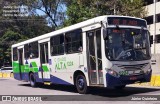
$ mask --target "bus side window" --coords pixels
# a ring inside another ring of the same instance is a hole
[[[29,58],[33,58],[34,57],[33,48],[32,49],[33,45],[32,47],[30,43],[29,45],[29,49],[28,54],[29,52]]]
[[[83,51],[82,42],[81,40],[79,43],[79,46],[78,51],[82,52]]]
[[[17,47],[15,48],[13,48],[13,60],[16,61],[18,60]]]
[[[82,30],[81,29],[77,29],[77,30],[72,31],[65,34],[65,47],[66,51],[65,49],[66,53],[73,53],[82,52],[83,49],[82,44]]]
[[[38,58],[38,42],[33,42],[28,45],[28,49],[27,56],[32,59],[33,58]]]
[[[51,49],[51,54],[52,56],[62,54],[64,54],[64,35],[62,34],[59,35],[51,37],[50,41]]]
[[[26,44],[24,46],[24,55],[25,59],[28,59],[29,57],[29,46],[30,45]]]

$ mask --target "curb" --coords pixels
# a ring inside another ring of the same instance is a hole
[[[160,75],[152,75],[151,80],[150,82],[143,83],[139,83],[133,84],[131,85],[138,86],[147,86],[160,87]],[[13,76],[14,78],[13,73],[10,73],[0,72],[0,78],[13,78]]]
[[[160,87],[160,75],[152,75],[151,80],[150,82],[141,83],[133,84],[135,86],[149,86],[156,87]]]
[[[0,78],[13,78],[13,73],[0,72]]]

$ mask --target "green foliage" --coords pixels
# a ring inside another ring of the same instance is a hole
[[[1,65],[5,62],[6,62],[10,61],[11,53],[11,45],[15,43],[21,38],[20,34],[9,29],[8,29],[0,39],[0,65]]]
[[[75,0],[72,0],[72,4],[67,8],[67,12],[68,20],[66,21],[65,22],[66,25],[75,24],[75,23],[80,22],[84,20],[86,20],[94,16],[93,15],[93,14],[89,7],[87,7],[83,5],[77,4],[79,3]]]
[[[98,16],[103,15],[114,15],[112,14],[118,15],[133,16],[143,18],[146,14],[145,8],[143,7],[144,1],[142,0],[69,0],[69,2],[67,10],[67,18],[64,25],[65,26],[71,25],[85,20],[88,19]]]
[[[145,12],[145,7],[143,6],[145,2],[143,1],[145,0],[120,0],[119,5],[120,5],[118,9],[117,7],[117,14],[122,15],[127,15],[131,16],[138,17],[142,18],[146,16],[147,12],[146,10]]]
[[[0,15],[0,67],[6,62],[10,62],[11,64],[11,45],[28,39],[50,32],[53,30],[51,27],[49,27],[45,19],[45,17],[34,15],[30,15],[26,17],[5,17],[1,14]],[[16,1],[22,1],[20,0],[14,0],[17,2],[12,2],[8,4],[7,2],[9,2],[6,0],[1,0],[0,2],[0,13],[4,13],[2,12],[1,11],[3,11],[3,6],[11,5],[18,6],[23,4],[20,4]],[[4,5],[1,5],[2,4]]]
[[[37,10],[41,11],[44,15],[44,16],[47,20],[48,24],[50,24],[54,29],[58,28],[59,25],[63,24],[65,17],[65,13],[63,9],[64,6],[67,1],[68,0],[64,1],[66,0],[21,0],[23,3],[24,4],[28,6],[30,11],[30,13],[34,14],[32,15],[40,15],[38,14],[37,14]]]
[[[5,32],[5,33],[0,39],[0,44],[3,45],[8,45],[8,46],[12,44],[9,44],[13,41],[18,41],[21,37],[21,35],[20,34],[9,29]]]

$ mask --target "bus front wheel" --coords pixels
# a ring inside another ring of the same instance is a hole
[[[85,94],[89,91],[88,90],[87,84],[85,76],[81,74],[79,74],[78,76],[77,74],[76,81],[76,85],[77,91],[81,94]]]
[[[30,76],[30,83],[31,87],[36,87],[36,81],[33,73],[31,73]]]

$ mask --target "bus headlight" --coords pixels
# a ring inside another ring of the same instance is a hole
[[[151,69],[148,69],[146,72],[146,74],[149,74],[151,71]]]
[[[113,76],[115,77],[119,77],[118,73],[116,71],[109,69],[107,69],[107,73],[108,73]]]

